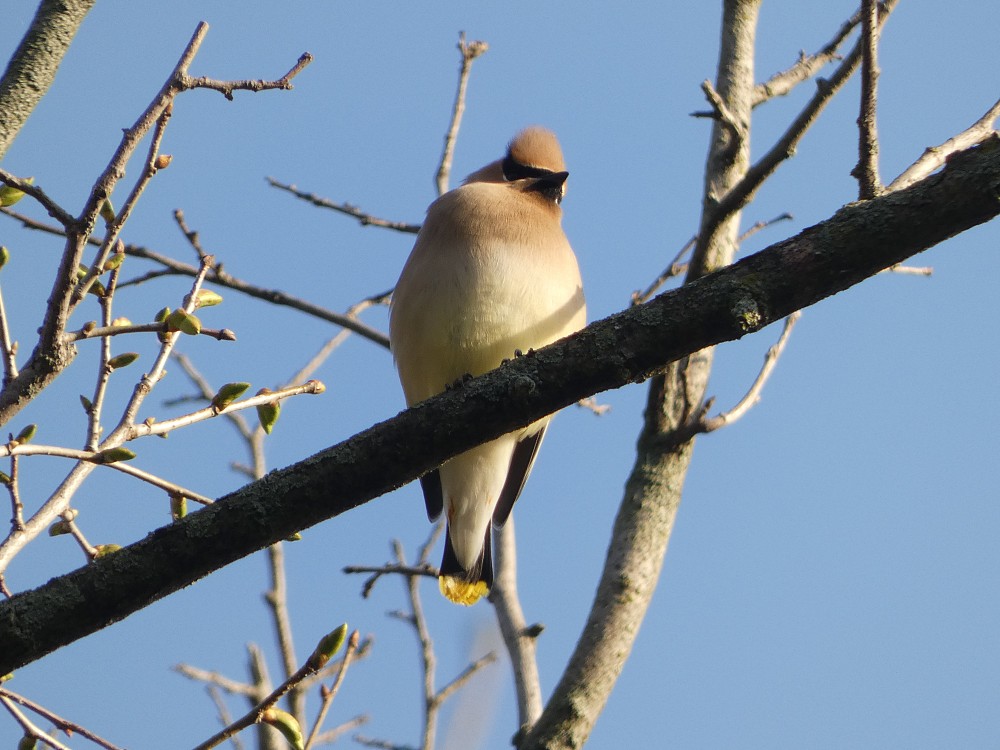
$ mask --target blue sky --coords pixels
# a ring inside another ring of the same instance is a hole
[[[965,233],[913,261],[935,267],[932,278],[884,274],[806,311],[759,405],[740,423],[699,440],[661,582],[628,664],[591,739],[590,747],[912,747],[993,747],[1000,730],[998,495],[995,299],[1000,223]],[[433,179],[454,94],[459,30],[492,46],[475,64],[455,160],[456,178],[497,157],[517,128],[541,122],[559,133],[571,173],[563,223],[580,260],[592,319],[618,311],[666,265],[697,227],[708,124],[688,114],[705,107],[699,83],[715,74],[720,3],[632,3],[620,9],[565,2],[488,5],[301,2],[294,5],[101,1],[87,19],[54,85],[4,159],[4,169],[30,176],[74,214],[120,138],[162,84],[200,20],[212,25],[191,72],[219,78],[277,78],[306,50],[316,58],[290,91],[223,97],[195,90],[180,97],[162,147],[175,161],[156,178],[126,229],[125,240],[191,261],[171,214],[178,207],[231,274],[341,310],[394,284],[413,238],[359,225],[267,187],[266,175],[389,218],[417,222],[434,196]],[[192,746],[215,731],[214,710],[202,689],[168,670],[181,661],[243,678],[247,641],[274,650],[261,592],[266,584],[264,558],[256,555],[18,673],[11,686],[125,747]],[[538,648],[544,691],[555,685],[589,608],[641,421],[645,385],[600,395],[613,409],[601,418],[574,408],[557,418],[517,509],[521,592],[528,621],[546,623]],[[429,532],[418,489],[413,485],[305,533],[303,542],[287,546],[291,606],[300,653],[343,620],[376,638],[372,656],[353,668],[330,716],[333,724],[363,711],[373,717],[363,734],[415,745],[419,731],[419,679],[414,635],[385,612],[405,606],[401,581],[382,581],[368,601],[342,566],[386,562],[392,537],[413,552]],[[923,152],[976,121],[996,99],[995,37],[1000,7],[984,0],[948,4],[902,3],[886,28],[880,59],[882,177],[890,180]],[[290,401],[267,447],[270,467],[285,466],[397,412],[404,405],[388,353],[354,336],[318,372],[327,394]],[[857,83],[847,87],[745,214],[745,225],[789,211],[796,218],[755,235],[744,248],[751,253],[823,219],[855,197]],[[184,349],[214,384],[245,379],[258,387],[283,382],[333,333],[327,324],[225,292],[225,305],[204,312],[205,324],[236,329],[237,343],[184,340]],[[139,445],[137,465],[216,496],[243,482],[228,464],[246,457],[232,430],[220,420]],[[128,479],[95,474],[76,499],[90,541],[128,543],[168,520],[164,498]],[[761,10],[757,75],[761,80],[825,43],[855,6],[773,0]],[[14,253],[0,280],[16,336],[27,346],[38,323],[60,244],[0,220],[0,241]],[[506,747],[515,728],[514,694],[503,658],[445,711],[439,747],[466,748],[446,727],[477,725],[487,747]],[[495,640],[491,610],[448,606],[428,581],[423,593],[445,683]],[[93,388],[97,348],[84,345],[76,365],[9,428],[37,421],[40,442],[79,446],[85,424],[76,396]],[[710,391],[723,406],[739,400],[779,332],[774,327],[720,349]],[[7,579],[15,589],[32,587],[83,562],[77,547],[61,536],[37,541],[11,567]],[[168,277],[118,295],[117,311],[139,322],[182,299],[187,281]],[[752,152],[762,154],[812,92],[811,82],[756,111]],[[69,467],[61,459],[22,462],[25,503],[40,503]],[[13,51],[35,4],[19,1],[4,10],[0,50]],[[146,408],[161,419],[180,412],[162,402],[190,390],[174,366]],[[12,721],[0,717],[0,742],[20,736]],[[364,320],[385,330],[385,310],[373,310]],[[129,342],[150,361],[155,342]]]

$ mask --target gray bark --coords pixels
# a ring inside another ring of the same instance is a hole
[[[85,16],[97,0],[42,0],[32,23],[19,46],[12,56],[0,81],[0,161],[38,103],[47,92],[53,81],[60,64]]]

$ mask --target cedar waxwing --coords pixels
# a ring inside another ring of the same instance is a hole
[[[463,185],[433,201],[391,298],[390,342],[407,404],[412,405],[439,393],[466,375],[477,376],[530,349],[543,347],[585,326],[585,303],[577,260],[562,229],[560,204],[567,176],[560,147],[551,131],[533,126],[519,133],[510,143],[505,157],[471,174]],[[448,524],[438,586],[452,602],[471,605],[488,592],[493,582],[490,526],[502,527],[523,487],[551,416],[454,457],[420,479],[428,515],[433,522],[443,510]]]

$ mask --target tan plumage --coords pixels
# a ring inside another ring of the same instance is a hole
[[[431,206],[393,295],[390,319],[390,342],[408,406],[435,395],[466,374],[481,375],[522,351],[541,347],[582,328],[585,322],[585,305],[577,261],[561,227],[561,201],[566,177],[561,150],[552,132],[536,127],[520,132],[511,143],[505,157],[473,173],[462,186],[440,197]],[[448,523],[440,589],[451,600],[469,605],[485,594],[492,582],[490,526],[504,523],[532,465],[549,417],[453,458],[421,480],[429,517],[433,520],[444,509]]]

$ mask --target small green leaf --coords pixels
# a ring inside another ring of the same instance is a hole
[[[18,743],[17,750],[37,750],[37,740],[33,734],[25,734]]]
[[[10,252],[6,246],[0,246],[0,270],[6,265],[10,258]]]
[[[81,394],[79,398],[85,412],[85,413],[90,414],[93,407],[93,404],[90,399],[85,396]]]
[[[115,463],[121,461],[128,461],[133,459],[137,456],[134,452],[124,447],[115,447],[106,449],[95,454],[91,460],[96,463],[105,464]]]
[[[217,411],[222,411],[251,387],[251,383],[241,382],[234,382],[223,385],[214,396],[211,402],[211,406]]]
[[[274,403],[262,404],[256,407],[259,423],[266,434],[270,435],[280,415],[281,407],[280,402],[272,402]]]
[[[261,717],[261,721],[274,727],[281,733],[289,744],[296,750],[304,750],[304,737],[300,726],[297,720],[291,714],[273,707],[266,710]]]
[[[103,202],[100,209],[100,214],[107,224],[110,224],[114,222],[116,218],[116,213],[110,198],[106,198]]]
[[[178,309],[169,314],[166,320],[168,331],[179,331],[189,335],[198,335],[201,330],[201,324],[199,319],[195,316],[186,312],[182,309]]]
[[[2,471],[0,471],[0,484],[7,486],[10,486],[12,483],[12,479],[9,475]]]
[[[158,311],[154,318],[154,322],[163,323],[167,320],[171,313],[171,308],[165,307]],[[166,343],[166,333],[157,333],[157,337],[160,343]]]
[[[5,207],[13,206],[23,198],[25,194],[23,191],[8,185],[2,185],[0,188],[0,206]],[[29,177],[23,181],[30,185],[34,183],[34,177]]]
[[[136,361],[140,357],[139,353],[133,352],[126,352],[111,358],[108,362],[108,369],[113,370],[128,366]]]
[[[21,432],[13,439],[19,444],[28,444],[35,437],[37,430],[37,424],[30,424],[21,430]]]
[[[103,266],[103,271],[105,272],[114,270],[120,267],[125,258],[125,252],[116,252],[106,260]]]
[[[68,534],[70,533],[69,524],[63,520],[59,520],[51,525],[48,530],[48,535],[51,537]]]
[[[313,668],[318,669],[322,668],[339,650],[342,646],[347,636],[348,625],[345,623],[340,626],[323,637],[317,645],[313,653],[310,657],[310,664]]]
[[[221,304],[223,300],[222,296],[213,290],[205,289],[200,289],[196,297],[195,304],[196,308],[200,308],[214,306]]]

